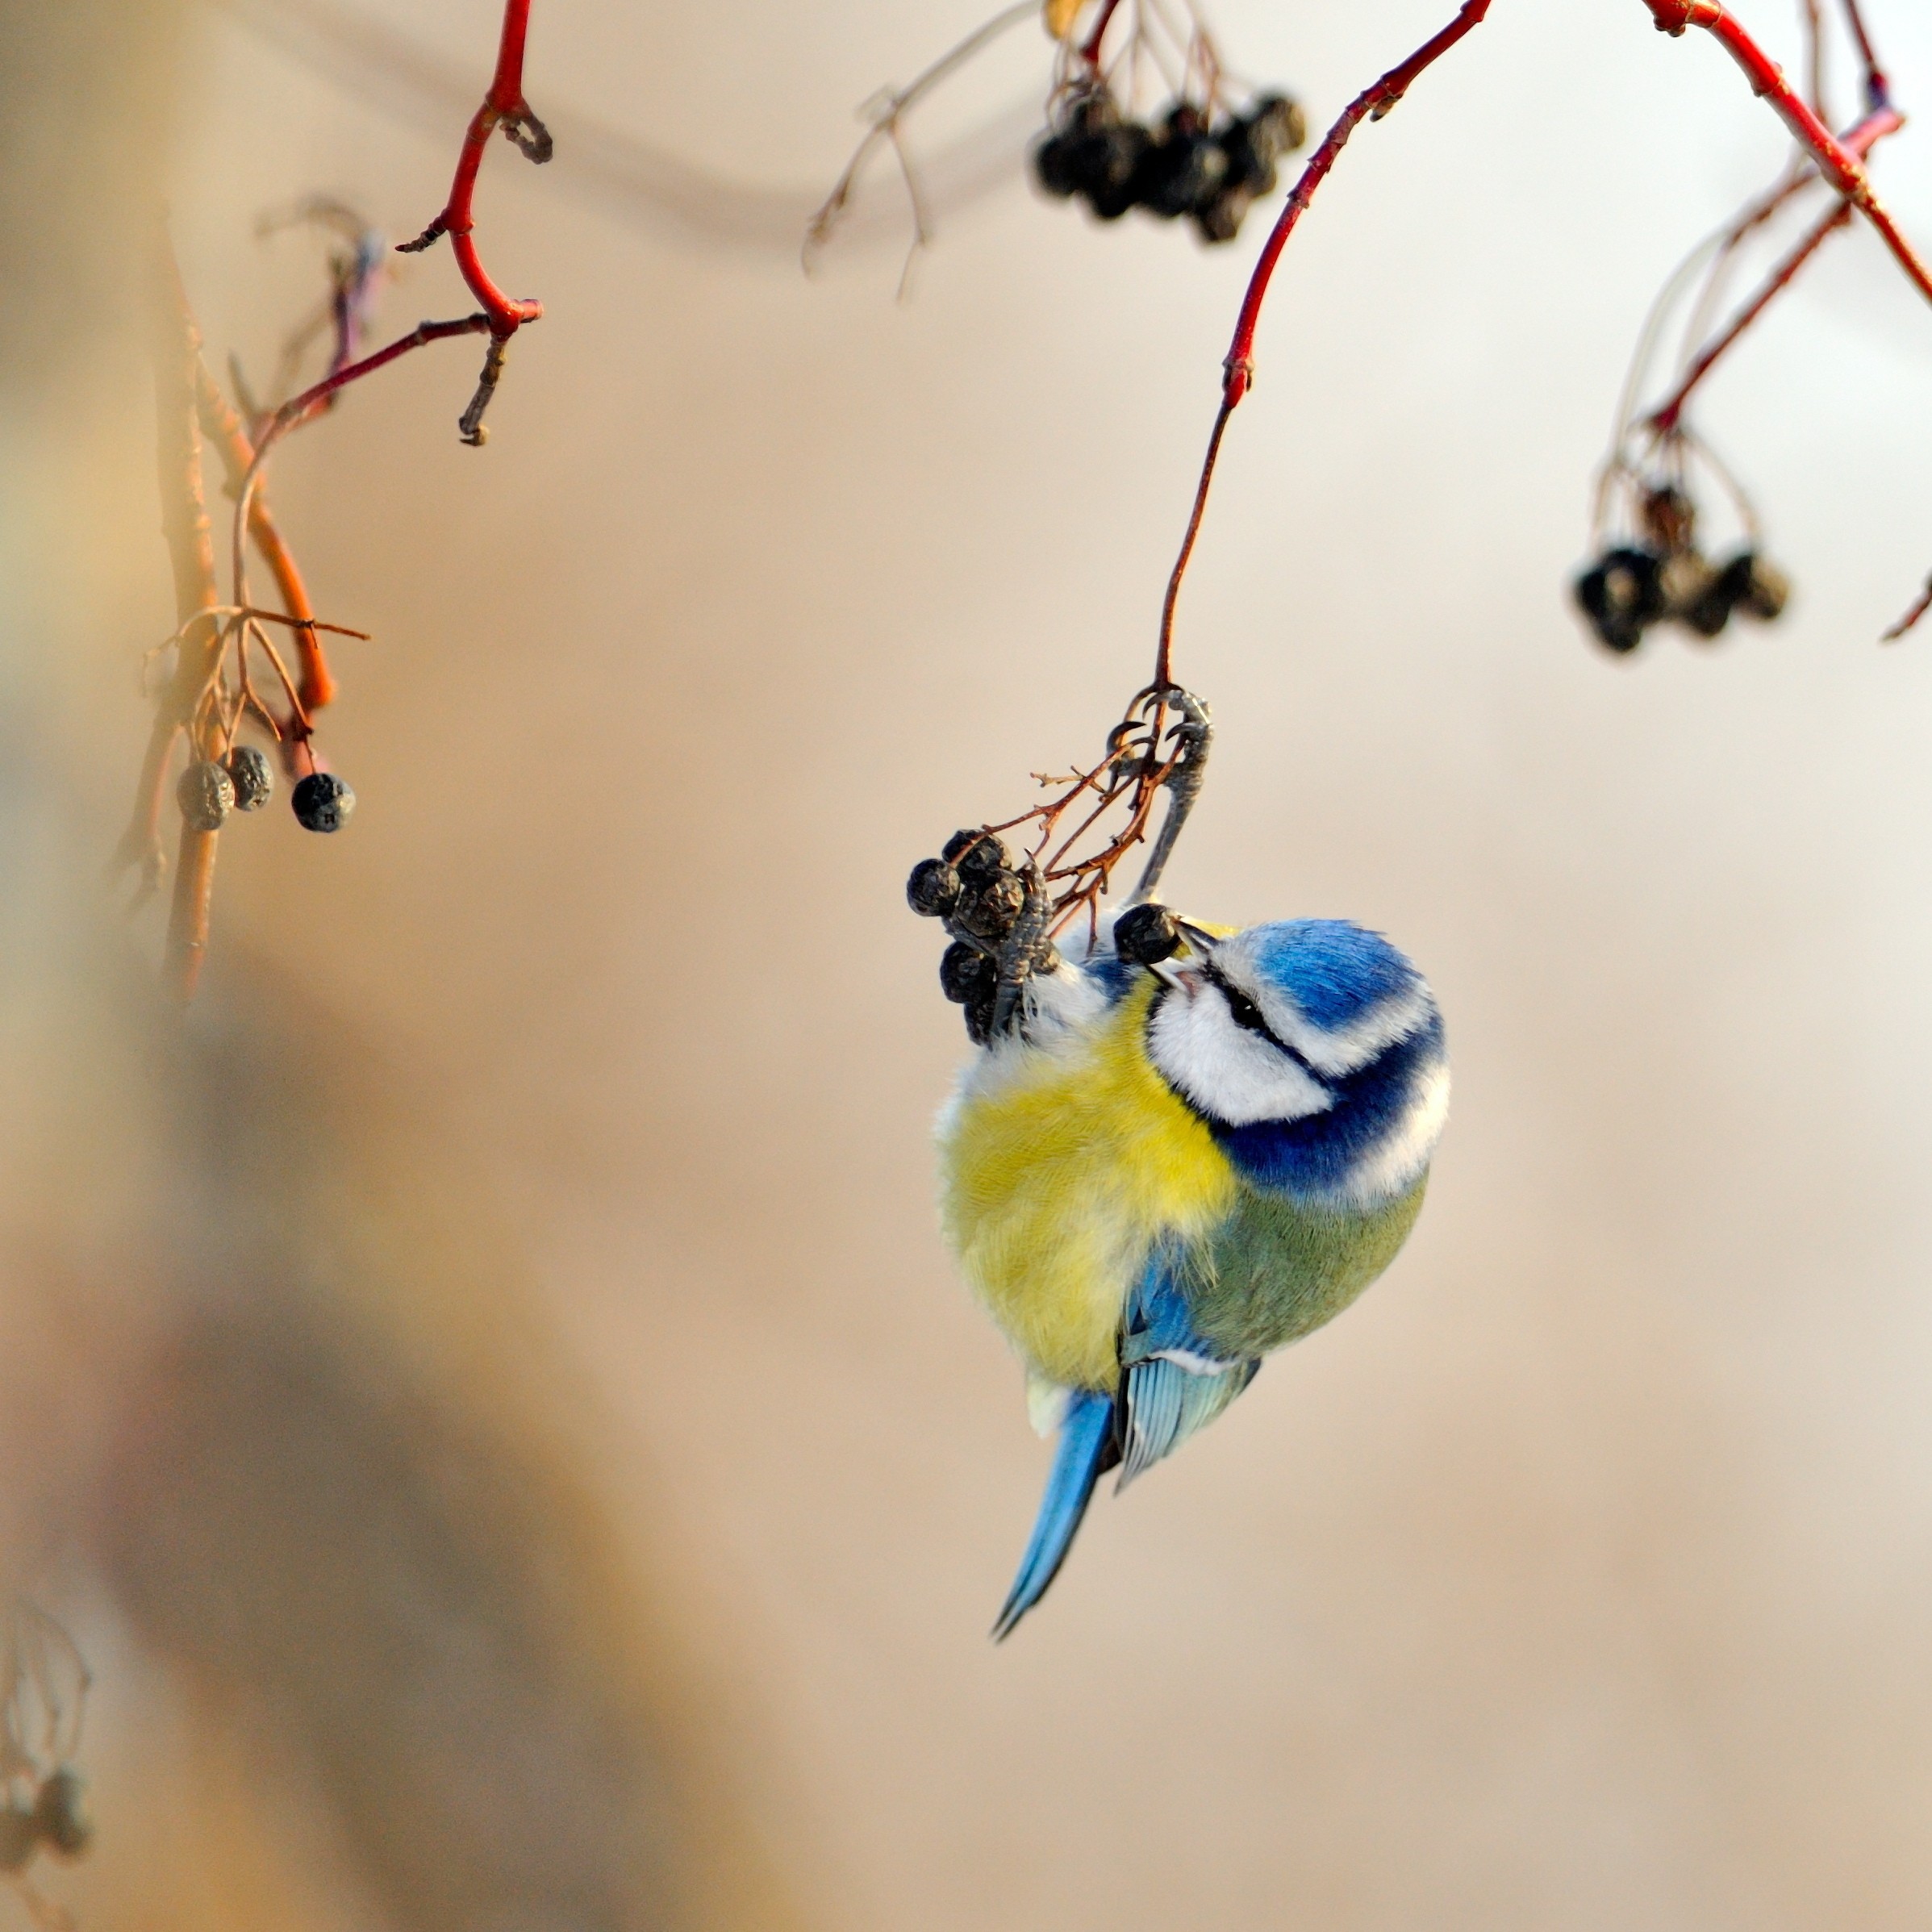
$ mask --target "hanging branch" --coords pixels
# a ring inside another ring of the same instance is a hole
[[[1917,254],[1876,195],[1860,156],[1834,135],[1741,24],[1716,0],[1642,0],[1659,30],[1675,37],[1693,26],[1710,33],[1744,72],[1755,93],[1765,98],[1838,194],[1866,217],[1919,292],[1932,302],[1932,270]],[[1875,110],[1888,105],[1884,77],[1871,59],[1870,44],[1853,3],[1849,12],[1867,62],[1867,94],[1876,90]]]
[[[1228,420],[1252,387],[1254,373],[1254,343],[1260,312],[1277,264],[1292,232],[1355,129],[1365,119],[1381,119],[1393,110],[1421,74],[1485,20],[1492,0],[1465,0],[1454,19],[1399,65],[1387,71],[1348,105],[1308,161],[1266,240],[1245,296],[1224,369],[1223,393],[1182,547],[1169,582],[1163,607],[1153,683],[1157,690],[1172,685],[1172,633],[1179,591],[1199,532]]]
[[[180,639],[173,677],[157,707],[141,779],[142,814],[122,849],[144,862],[148,886],[157,885],[161,873],[159,809],[175,741],[186,731],[192,736],[205,692],[219,670],[223,647],[211,533],[204,494],[196,378],[202,344],[171,249],[164,242],[160,269],[155,347],[159,481],[164,532],[173,571]],[[170,990],[184,1002],[194,993],[206,949],[218,832],[195,829],[184,818],[166,944],[165,976]]]
[[[447,234],[465,282],[481,306],[490,341],[476,393],[459,421],[461,439],[474,448],[488,440],[482,417],[499,380],[508,342],[521,325],[542,318],[541,301],[512,299],[503,294],[484,269],[474,236],[474,193],[486,145],[498,129],[529,160],[538,165],[549,161],[554,151],[552,136],[524,98],[523,66],[531,0],[506,0],[497,65],[490,87],[466,130],[448,201],[441,211],[415,240],[399,244],[399,252],[422,252]]]

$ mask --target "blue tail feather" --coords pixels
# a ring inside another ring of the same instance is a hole
[[[1071,1393],[1055,1457],[1031,1538],[1010,1592],[992,1631],[995,1642],[1004,1638],[1045,1593],[1071,1546],[1099,1478],[1116,1454],[1114,1423],[1115,1398],[1109,1394],[1075,1391]]]

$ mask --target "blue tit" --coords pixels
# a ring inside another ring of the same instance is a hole
[[[1296,919],[1229,933],[1181,922],[1185,947],[1152,966],[1121,959],[1104,926],[1088,953],[1029,982],[1020,1024],[978,1051],[940,1122],[943,1226],[969,1282],[1023,1360],[1035,1427],[1059,1440],[1037,1523],[993,1634],[1004,1638],[1041,1598],[1063,1562],[1100,1475],[1117,1465],[1122,1488],[1226,1408],[1252,1380],[1263,1357],[1333,1319],[1389,1266],[1416,1221],[1447,1107],[1450,1083],[1443,1024],[1430,988],[1411,962],[1381,936],[1343,920]]]

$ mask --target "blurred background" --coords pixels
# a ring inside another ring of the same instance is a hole
[[[1835,241],[1713,386],[1700,421],[1748,481],[1798,590],[1792,613],[1710,649],[1660,633],[1634,661],[1590,647],[1566,605],[1625,357],[1668,268],[1777,168],[1782,143],[1718,50],[1652,32],[1642,8],[1504,6],[1385,123],[1365,130],[1287,258],[1263,328],[1258,389],[1233,428],[1180,625],[1179,674],[1215,707],[1213,775],[1167,883],[1177,903],[1227,920],[1346,915],[1395,936],[1430,974],[1450,1018],[1457,1100],[1416,1237],[1348,1317],[1281,1359],[1219,1426],[1118,1505],[1104,1498],[1045,1608],[1004,1647],[985,1635],[1024,1538],[1047,1455],[1025,1425],[1020,1377],[935,1233],[929,1125],[965,1048],[902,877],[955,827],[1029,802],[1028,774],[1095,755],[1149,659],[1162,590],[1261,227],[1208,252],[1139,218],[1107,230],[1028,190],[1021,131],[1048,50],[1031,27],[1004,43],[911,129],[958,191],[904,306],[898,189],[881,165],[850,235],[801,274],[795,238],[858,129],[849,115],[976,23],[971,1],[536,6],[527,73],[560,158],[490,153],[478,197],[485,258],[511,292],[540,294],[478,453],[460,446],[469,346],[424,352],[359,388],[280,457],[274,499],[324,616],[365,628],[322,741],[361,805],[340,837],[304,834],[280,805],[223,839],[202,997],[182,1023],[152,992],[152,918],[126,922],[102,886],[146,723],[139,654],[173,624],[141,315],[147,234],[163,197],[216,366],[263,374],[322,283],[314,240],[256,216],[323,191],[413,235],[439,206],[494,47],[494,0],[394,0],[379,15],[120,0],[3,8],[0,250],[0,1567],[72,1629],[94,1671],[95,1851],[36,1880],[86,1928],[919,1927],[921,1931],[1918,1927],[1932,1917],[1932,639],[1875,643],[1931,562],[1932,322],[1863,231]],[[1230,61],[1299,94],[1315,124],[1440,23],[1439,0],[1220,0],[1212,19]],[[1932,102],[1932,18],[1870,1],[1903,103]],[[465,306],[446,251],[405,261],[382,333]],[[1887,146],[1879,176],[1909,228],[1932,236],[1932,152],[1914,132]],[[341,27],[373,19],[424,52],[416,85]],[[1763,0],[1748,22],[1788,61],[1796,23]]]

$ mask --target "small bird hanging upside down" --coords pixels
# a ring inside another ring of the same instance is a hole
[[[1294,920],[1221,934],[1145,905],[1102,929],[1091,952],[1029,982],[1020,1024],[977,1051],[941,1122],[943,1222],[965,1274],[1025,1363],[1035,1427],[1060,1439],[1037,1523],[993,1634],[1003,1638],[1042,1597],[1066,1554],[1100,1475],[1118,1465],[1123,1487],[1222,1412],[1249,1383],[1265,1357],[1340,1313],[1391,1262],[1414,1224],[1448,1105],[1449,1074],[1442,1020],[1429,986],[1408,960],[1380,936],[1342,920]]]

